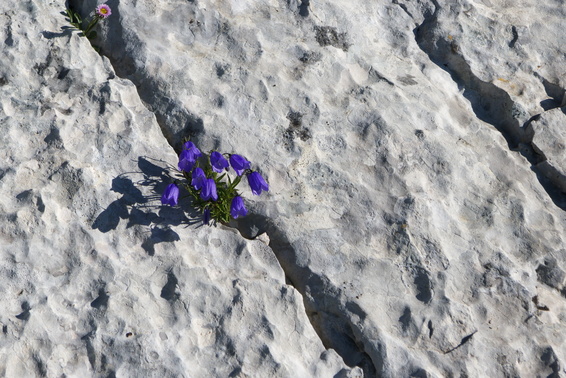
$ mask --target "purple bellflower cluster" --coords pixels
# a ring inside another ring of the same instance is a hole
[[[208,224],[211,219],[225,223],[229,222],[231,218],[236,219],[248,214],[243,200],[236,188],[245,174],[252,193],[259,196],[264,191],[269,191],[269,186],[260,173],[251,169],[251,162],[241,155],[233,154],[222,154],[213,150],[208,156],[204,156],[194,143],[187,141],[179,157],[178,168],[185,180],[179,184],[173,183],[168,185],[161,198],[162,205],[177,206],[180,192],[179,185],[183,186],[193,198],[193,204],[203,215],[203,223]],[[237,176],[232,180],[228,173],[231,166]]]

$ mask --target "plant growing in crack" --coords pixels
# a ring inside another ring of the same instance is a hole
[[[251,169],[251,162],[241,155],[233,154],[222,154],[216,151],[211,151],[208,155],[204,155],[191,141],[185,141],[178,163],[179,177],[175,182],[168,185],[161,197],[162,205],[177,206],[180,193],[179,185],[184,188],[193,199],[193,204],[198,211],[203,214],[203,224],[210,224],[211,220],[227,224],[230,220],[245,216],[248,212],[243,199],[237,189],[243,176],[246,176],[252,193],[259,196],[264,191],[269,191],[269,186],[260,173]],[[228,173],[231,166],[237,176],[232,179]]]
[[[101,19],[106,19],[112,14],[111,9],[108,5],[104,4],[100,4],[95,9],[95,13],[90,22],[86,23],[79,14],[70,8],[66,8],[66,12],[69,19],[70,24],[77,29],[81,31],[83,36],[90,40],[96,38],[97,32],[93,29]],[[93,46],[95,50],[99,51],[99,47]],[[86,28],[84,25],[86,24]]]

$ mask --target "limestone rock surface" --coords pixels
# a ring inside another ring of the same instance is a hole
[[[545,170],[547,177],[552,177],[557,186],[566,193],[566,108],[556,108],[545,112],[538,117],[532,123],[532,129],[534,134],[532,142],[534,148],[545,158],[539,165]]]
[[[142,103],[133,82],[117,77],[108,59],[97,54],[86,39],[60,27],[65,27],[64,2],[39,0],[0,5],[0,39],[7,42],[0,53],[0,134],[2,157],[0,165],[0,293],[3,310],[0,314],[0,377],[116,376],[121,377],[296,376],[361,376],[361,369],[347,367],[337,353],[324,347],[305,314],[301,295],[285,282],[284,273],[265,241],[246,241],[234,229],[200,227],[182,210],[161,206],[159,196],[169,181],[170,164],[176,164],[177,157],[160,130],[153,114]]]
[[[13,7],[1,6],[0,30],[4,41],[0,77],[3,160],[0,177],[2,289],[7,311],[2,315],[1,360],[5,374],[91,375],[232,376],[324,376],[413,377],[558,376],[566,374],[566,202],[564,184],[565,29],[566,9],[561,1],[350,1],[346,2],[282,0],[259,1],[167,0],[108,1],[113,14],[98,27],[100,57],[78,33],[65,29],[64,1],[26,0]],[[252,214],[228,226],[200,227],[187,202],[179,208],[160,207],[159,196],[168,181],[184,138],[189,136],[202,149],[244,154],[270,182],[269,195],[257,197],[243,191]],[[98,2],[69,0],[69,4],[86,18]]]

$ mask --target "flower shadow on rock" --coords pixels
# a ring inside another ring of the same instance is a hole
[[[67,37],[71,36],[76,29],[72,26],[64,25],[59,28],[63,31],[59,32],[60,33],[45,30],[41,32],[42,36],[47,39],[51,39],[63,37]],[[63,11],[62,11],[58,13],[64,16],[68,18],[68,16],[67,12]],[[9,45],[11,44],[7,43],[5,44]]]
[[[174,207],[162,205],[160,199],[162,193],[171,181],[169,170],[151,162],[148,158],[139,156],[138,161],[138,167],[140,171],[125,173],[113,179],[111,190],[123,195],[120,198],[112,202],[106,209],[101,212],[92,224],[92,229],[97,229],[104,233],[108,232],[117,228],[121,220],[127,220],[126,228],[137,226],[146,226],[150,228],[149,237],[142,242],[142,247],[150,256],[155,253],[154,245],[159,243],[180,241],[180,237],[170,226],[202,224],[201,214],[195,212],[185,199],[179,199],[180,206]],[[150,192],[152,195],[144,195],[143,192]],[[161,160],[157,163],[165,164]]]

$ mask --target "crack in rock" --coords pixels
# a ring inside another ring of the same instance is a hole
[[[529,117],[519,104],[513,101],[509,94],[504,90],[492,83],[483,81],[475,74],[455,41],[448,38],[442,33],[438,15],[441,9],[437,1],[433,1],[435,11],[424,14],[424,21],[413,30],[415,39],[420,49],[428,55],[432,62],[449,73],[452,79],[463,91],[463,96],[469,101],[476,116],[480,120],[493,126],[500,132],[507,142],[509,149],[518,152],[527,159],[541,184],[555,204],[562,209],[566,211],[566,200],[560,181],[556,179],[556,173],[545,164],[546,157],[537,150],[532,143],[534,134],[529,124],[539,116]],[[545,87],[548,93],[550,91],[555,102],[559,99],[562,103],[564,94],[546,81]]]
[[[389,371],[386,361],[387,356],[386,343],[380,339],[369,341],[362,335],[359,324],[354,324],[353,317],[362,320],[367,317],[363,310],[354,302],[344,303],[344,296],[339,288],[334,285],[324,276],[312,271],[308,266],[299,266],[297,251],[288,240],[284,233],[270,219],[262,215],[254,214],[238,220],[233,223],[243,237],[249,239],[254,239],[265,232],[269,239],[269,245],[285,274],[288,284],[294,287],[302,296],[308,318],[323,344],[328,349],[334,349],[349,367],[360,367],[366,377],[387,376]]]
[[[122,23],[114,21],[120,18],[120,6],[112,6],[113,15],[109,22],[112,22],[113,31],[112,46],[113,54],[110,54],[102,47],[99,53],[109,60],[118,77],[129,80],[135,85],[141,101],[148,110],[154,114],[164,136],[167,141],[179,155],[182,149],[182,138],[188,136],[198,144],[198,137],[204,133],[204,124],[202,119],[188,111],[177,99],[171,98],[167,92],[163,90],[157,81],[152,78],[150,74],[137,66],[131,53],[123,40],[126,35],[132,41],[140,45],[144,45],[142,41],[135,35],[124,30]],[[69,7],[84,14],[89,12],[89,4],[84,4],[76,0],[69,0]],[[177,128],[169,127],[172,125],[181,125]],[[177,130],[174,134],[171,130]]]

